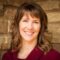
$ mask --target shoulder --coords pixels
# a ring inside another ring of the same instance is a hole
[[[8,60],[9,59],[10,60],[12,55],[12,52],[8,51],[5,53],[4,52],[4,56],[3,54],[2,60]]]
[[[57,51],[53,49],[52,49],[46,54],[48,55],[56,57],[54,56],[60,56],[60,52]]]
[[[2,60],[12,60],[13,53],[15,56],[15,52],[8,51],[5,53],[4,54],[2,58]]]
[[[43,60],[60,60],[60,53],[57,51],[53,49],[50,50],[50,51],[43,56]]]

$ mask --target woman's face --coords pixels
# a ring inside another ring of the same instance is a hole
[[[22,38],[22,41],[28,41],[26,42],[30,41],[37,40],[37,37],[39,33],[41,25],[40,27],[40,19],[34,16],[31,16],[28,12],[27,14],[25,13],[21,19],[19,23],[19,31]]]

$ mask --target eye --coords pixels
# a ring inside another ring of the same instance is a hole
[[[33,22],[36,23],[40,23],[38,22]]]
[[[28,20],[23,20],[23,22],[28,22]]]
[[[35,21],[33,22],[38,24],[39,22],[40,21]]]

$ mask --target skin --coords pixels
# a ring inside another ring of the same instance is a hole
[[[40,30],[40,19],[34,16],[31,16],[30,13],[25,13],[21,19],[19,23],[19,30],[22,40],[22,49],[21,47],[20,51],[18,55],[18,58],[26,58],[34,48],[36,46],[37,42],[37,37]]]

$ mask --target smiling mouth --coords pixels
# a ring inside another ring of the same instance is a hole
[[[33,35],[34,32],[24,32],[29,36]]]

